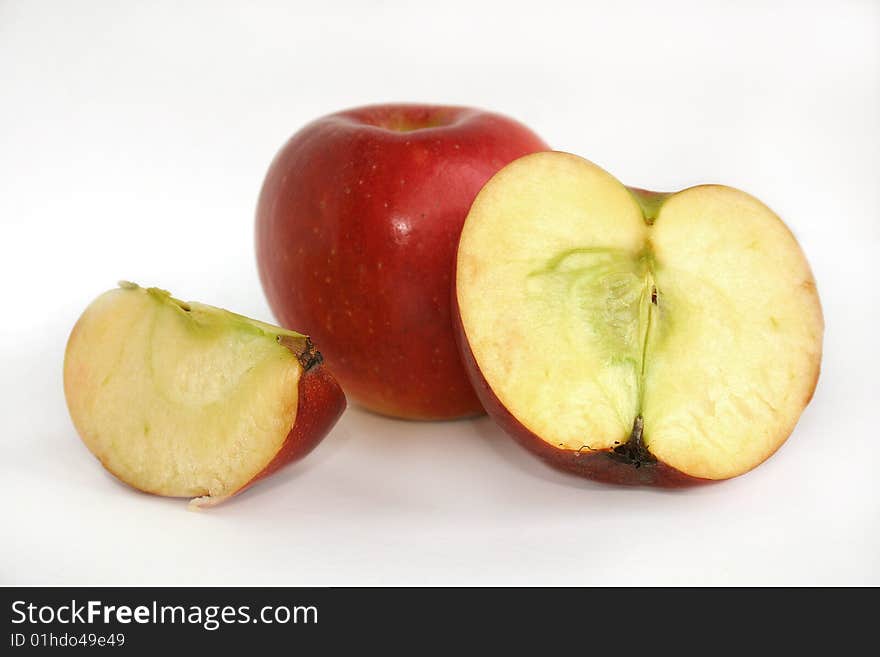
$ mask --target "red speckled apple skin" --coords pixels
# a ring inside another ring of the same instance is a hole
[[[339,384],[324,366],[319,364],[302,373],[298,386],[298,406],[294,424],[279,451],[266,467],[249,482],[233,494],[240,493],[261,479],[269,476],[288,464],[300,460],[315,448],[330,431],[346,408],[346,398]]]
[[[680,488],[709,483],[714,480],[692,477],[661,462],[642,464],[638,467],[614,458],[610,450],[579,451],[554,447],[529,430],[504,407],[492,391],[479,367],[469,346],[460,316],[456,293],[453,287],[452,302],[456,335],[465,366],[478,397],[489,416],[508,434],[523,446],[551,465],[561,470],[601,482],[622,485],[640,485],[670,488]]]
[[[359,108],[318,119],[295,134],[275,157],[265,178],[256,213],[256,250],[261,282],[278,322],[310,334],[349,397],[375,412],[410,419],[449,419],[483,412],[463,369],[455,343],[449,297],[455,249],[464,220],[478,191],[495,172],[521,155],[548,149],[547,145],[523,125],[500,115],[459,107],[388,105]],[[428,124],[429,129],[404,130]]]

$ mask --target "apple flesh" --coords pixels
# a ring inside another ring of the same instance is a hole
[[[450,295],[455,248],[468,209],[483,184],[504,165],[525,154],[548,148],[537,136],[521,124],[497,114],[461,107],[410,105],[378,105],[349,110],[318,119],[295,134],[275,157],[263,183],[256,215],[256,247],[260,278],[271,308],[281,325],[305,329],[320,345],[327,362],[349,396],[367,408],[386,415],[411,419],[449,419],[483,412],[463,369],[454,339]]]
[[[69,337],[64,362],[64,390],[72,421],[85,444],[113,475],[137,489],[158,495],[195,498],[195,505],[213,504],[236,494],[286,464],[302,458],[324,438],[345,408],[345,398],[337,382],[321,363],[321,356],[306,336],[207,305],[179,301],[163,290],[126,283],[100,296],[84,311]]]
[[[739,476],[764,461],[788,438],[814,391],[820,367],[824,321],[813,276],[797,241],[779,218],[761,202],[743,192],[719,185],[698,186],[668,195],[629,189],[597,166],[571,154],[550,152],[524,156],[501,170],[480,192],[466,220],[458,249],[454,298],[459,342],[469,374],[486,411],[514,438],[555,466],[595,479],[614,483],[678,486]]]

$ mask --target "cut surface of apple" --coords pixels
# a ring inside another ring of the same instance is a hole
[[[480,192],[465,223],[458,250],[454,299],[458,309],[459,339],[472,380],[487,411],[522,443],[557,465],[594,478],[621,483],[680,485],[737,476],[760,464],[786,440],[813,393],[819,373],[823,328],[821,309],[810,267],[792,233],[768,207],[742,191],[718,185],[697,186],[669,195],[629,189],[594,164],[568,153],[549,152],[525,156],[502,169]]]
[[[73,423],[86,445],[110,472],[135,488],[160,495],[204,498],[208,501],[222,500],[312,449],[331,428],[346,404],[340,388],[322,366],[320,356],[306,336],[199,303],[179,301],[163,290],[122,283],[120,288],[104,293],[87,308],[73,329],[67,345],[64,367],[65,394]]]

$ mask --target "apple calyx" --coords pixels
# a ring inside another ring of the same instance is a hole
[[[609,458],[619,462],[631,465],[635,468],[656,464],[657,460],[646,446],[643,437],[644,423],[643,418],[640,413],[635,418],[630,436],[626,442],[615,447],[612,450],[605,452]]]
[[[323,356],[316,348],[309,337],[300,335],[295,336],[287,335],[279,335],[275,338],[277,342],[291,351],[297,358],[304,371],[305,372],[317,365],[323,364]]]

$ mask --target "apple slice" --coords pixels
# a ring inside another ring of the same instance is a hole
[[[322,365],[322,358],[306,336],[207,305],[179,301],[165,291],[124,282],[97,298],[83,313],[70,335],[64,361],[64,389],[72,421],[85,444],[109,471],[124,482],[140,490],[164,496],[193,497],[195,506],[216,503],[237,493],[286,464],[304,457],[330,430],[346,406],[344,394],[330,373]]]
[[[568,153],[549,152],[523,156],[497,173],[478,194],[465,223],[458,250],[454,299],[459,343],[471,379],[487,412],[518,441],[555,465],[595,479],[617,483],[677,486],[735,477],[762,463],[787,439],[812,395],[819,375],[823,330],[822,312],[810,268],[794,236],[771,210],[744,192],[718,185],[697,186],[671,195],[631,190],[594,164]]]

